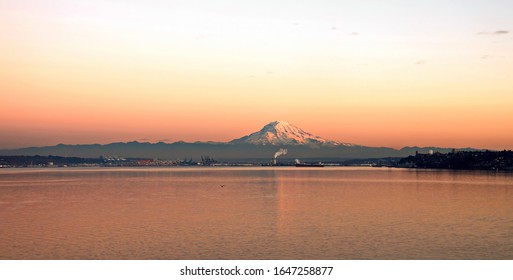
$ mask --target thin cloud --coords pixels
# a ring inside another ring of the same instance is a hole
[[[507,30],[496,30],[498,31],[490,32],[480,32],[476,34],[480,35],[505,35],[511,33]]]
[[[358,36],[361,35],[357,32],[352,32],[348,35],[354,36]]]
[[[426,61],[422,60],[419,60],[414,63],[416,65],[422,65],[426,64]]]
[[[483,55],[482,54],[481,59],[485,60],[488,59],[504,58],[504,56],[490,55],[485,55],[487,54]]]

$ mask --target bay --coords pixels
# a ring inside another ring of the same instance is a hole
[[[316,168],[272,167],[186,167],[182,168],[80,168],[0,169],[0,259],[336,259],[513,259],[513,174],[481,171],[464,171],[334,167]]]

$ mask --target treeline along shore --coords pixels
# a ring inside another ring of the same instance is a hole
[[[398,167],[411,168],[445,169],[478,170],[506,170],[513,171],[513,151],[509,150],[505,150],[503,151],[455,151],[448,153],[439,153],[437,152],[425,154],[416,153],[416,155],[409,156],[400,160],[397,165]]]
[[[420,153],[402,158],[345,159],[335,160],[332,159],[323,161],[328,166],[362,166],[437,169],[478,170],[498,170],[513,171],[513,151],[509,150],[499,151],[458,151],[454,150],[448,153],[432,152],[424,154]],[[202,156],[200,160],[196,161],[192,159],[163,160],[159,159],[129,158],[102,156],[98,158],[64,157],[60,156],[44,156],[36,155],[34,156],[0,156],[0,168],[8,168],[31,167],[39,168],[46,167],[92,167],[153,166],[254,166],[266,165],[258,162],[251,162],[246,160],[226,162],[220,162],[208,156]],[[294,166],[294,162],[284,159],[277,166]]]

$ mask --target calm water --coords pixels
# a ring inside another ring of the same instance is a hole
[[[369,168],[325,168],[321,169],[265,168],[71,169],[0,169],[0,259],[513,259],[513,175],[493,172],[463,172]]]

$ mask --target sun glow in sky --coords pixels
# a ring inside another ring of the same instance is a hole
[[[233,0],[205,1],[128,1],[21,0],[0,2],[0,148],[139,140],[150,141],[227,141],[256,131],[270,121],[282,119],[324,138],[372,146],[402,147],[406,145],[503,149],[513,148],[513,1],[408,1],[404,0],[386,1],[237,1]]]

